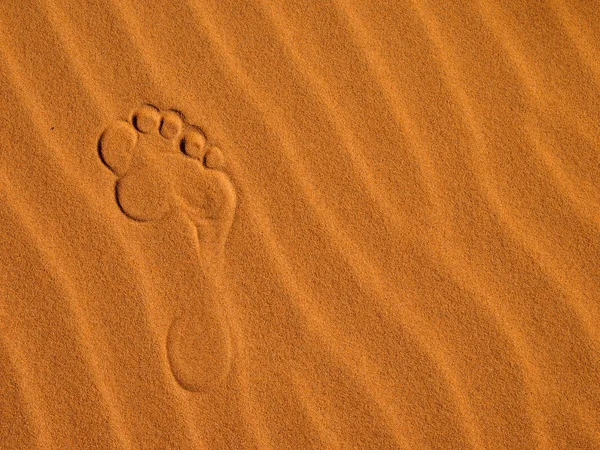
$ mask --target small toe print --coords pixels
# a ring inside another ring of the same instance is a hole
[[[186,154],[191,157],[197,159],[202,160],[205,154],[206,138],[202,132],[198,131],[192,131],[186,135],[183,141],[183,149]]]
[[[167,139],[173,139],[177,137],[181,132],[183,128],[183,121],[179,113],[172,111],[167,111],[164,115],[161,123],[160,132],[163,137]]]
[[[145,133],[149,133],[158,130],[159,126],[161,122],[161,118],[159,110],[155,107],[150,105],[142,105],[136,113],[134,117],[134,125],[140,132]]]
[[[224,155],[220,148],[212,146],[208,150],[205,156],[204,163],[207,168],[214,169],[219,169],[223,168],[225,160]]]
[[[127,122],[117,122],[106,130],[100,137],[99,145],[100,155],[105,165],[118,176],[123,176],[128,169],[133,155],[133,151],[137,140],[137,134],[133,128]]]

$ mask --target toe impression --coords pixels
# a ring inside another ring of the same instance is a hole
[[[214,169],[221,169],[224,167],[225,159],[222,151],[217,147],[213,146],[208,149],[204,158],[204,163],[207,168]]]
[[[206,139],[205,135],[201,131],[195,130],[188,133],[184,138],[183,143],[183,147],[184,153],[191,157],[202,161],[205,155]]]
[[[170,110],[164,113],[160,128],[160,134],[166,139],[173,139],[177,137],[181,132],[183,128],[183,121],[181,115],[175,111]]]
[[[133,121],[135,126],[140,132],[144,133],[148,133],[152,132],[157,131],[161,122],[161,116],[159,110],[155,107],[151,105],[142,105],[138,110],[134,116]]]

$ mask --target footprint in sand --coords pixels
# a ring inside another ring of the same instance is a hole
[[[99,151],[102,161],[118,178],[116,182],[116,196],[119,207],[131,219],[141,222],[161,220],[172,214],[183,214],[197,229],[199,262],[208,284],[204,301],[201,307],[195,305],[175,319],[169,329],[167,337],[167,355],[174,377],[183,388],[192,391],[199,391],[212,386],[227,375],[231,360],[231,347],[229,330],[219,311],[220,280],[225,242],[234,218],[236,203],[235,190],[228,176],[221,170],[224,164],[224,157],[220,149],[210,145],[201,130],[185,122],[181,114],[175,111],[160,111],[152,105],[143,105],[134,115],[131,122],[117,121],[106,129],[100,138]]]

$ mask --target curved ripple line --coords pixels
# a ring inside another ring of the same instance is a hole
[[[526,120],[522,127],[529,142],[529,147],[534,150],[549,173],[562,194],[568,201],[579,215],[582,221],[588,223],[594,227],[600,233],[600,204],[597,203],[594,198],[586,197],[577,189],[576,184],[572,181],[570,176],[562,166],[560,160],[552,154],[551,145],[546,145],[545,141],[554,141],[548,134],[542,135],[542,132],[533,119]]]
[[[430,155],[422,151],[423,146],[417,144],[421,141],[427,143],[427,148],[431,147],[423,135],[419,131],[415,122],[406,112],[406,108],[398,108],[393,99],[402,98],[385,63],[376,50],[377,47],[366,28],[351,7],[347,4],[341,5],[336,1],[339,10],[344,13],[354,32],[355,37],[360,42],[359,46],[368,61],[368,67],[384,93],[391,111],[409,140],[413,144],[408,147],[420,163],[419,166],[425,171],[421,174],[431,183],[425,183],[435,214],[434,222],[442,226],[446,224],[443,218],[444,202],[439,196],[438,192],[442,192]],[[528,379],[541,380],[537,368],[530,363],[532,353],[515,320],[509,317],[508,311],[502,310],[492,301],[493,295],[486,290],[486,284],[473,279],[477,271],[466,263],[466,259],[452,246],[448,246],[446,249],[459,257],[451,258],[444,252],[434,251],[431,256],[437,261],[442,262],[444,270],[448,272],[452,279],[464,289],[474,294],[473,299],[484,299],[482,306],[493,315],[498,326],[513,344],[513,348],[519,357],[529,396],[535,392],[534,387],[538,384]],[[536,423],[536,429],[541,431],[542,441],[547,441],[544,420],[533,407],[530,407],[531,416]],[[433,251],[425,242],[422,248],[429,253]],[[437,235],[438,241],[443,244],[443,240]],[[478,430],[471,431],[478,434]],[[472,440],[479,439],[473,436]],[[427,28],[426,23],[422,28]]]
[[[237,173],[242,172],[242,169],[241,171],[238,165],[238,168]],[[253,205],[256,206],[257,202],[255,202],[257,201],[253,202]],[[250,178],[246,176],[244,178],[247,180]],[[273,257],[272,252],[276,250],[272,250],[270,253]],[[269,241],[272,239],[267,239],[267,242],[270,243]],[[280,253],[280,250],[277,250],[276,253]],[[298,288],[294,289],[297,290],[298,290]],[[262,232],[261,235],[263,235]],[[350,367],[352,367],[351,365]],[[272,236],[272,233],[271,234]],[[277,265],[276,266],[277,268]]]
[[[434,222],[441,226],[445,224],[443,217],[444,202],[439,196],[438,192],[442,192],[430,156],[421,150],[422,146],[417,143],[427,141],[423,135],[419,133],[415,123],[406,112],[406,108],[398,108],[392,99],[401,97],[394,86],[393,77],[386,73],[387,66],[377,52],[373,41],[365,27],[348,5],[338,7],[346,16],[355,34],[355,38],[362,42],[358,46],[364,52],[370,70],[381,87],[384,93],[391,111],[409,140],[414,144],[409,147],[420,163],[421,168],[425,171],[422,175],[431,183],[423,184],[430,189],[428,193],[436,215]],[[513,348],[519,357],[521,366],[524,367],[525,381],[530,391],[535,384],[527,382],[527,378],[537,372],[524,355],[532,354],[514,319],[509,318],[509,312],[499,310],[498,306],[492,300],[493,296],[485,287],[487,283],[472,279],[476,272],[474,268],[470,267],[465,263],[459,266],[458,261],[466,261],[464,257],[457,253],[454,247],[446,248],[459,256],[453,259],[443,252],[434,251],[424,242],[423,249],[429,253],[431,258],[443,263],[442,267],[454,281],[463,289],[473,294],[473,299],[484,298],[482,306],[493,315],[496,324],[513,344]],[[481,442],[480,431],[472,427],[470,431],[472,442]],[[539,379],[539,374],[533,378]],[[427,143],[427,147],[432,147]],[[482,447],[476,444],[478,448]]]
[[[591,71],[593,75],[592,79],[597,88],[600,89],[600,66],[597,62],[598,49],[594,46],[593,41],[586,37],[594,35],[578,16],[576,12],[572,12],[563,0],[550,0],[548,3],[556,18],[568,37],[572,42],[575,49],[578,53],[580,58]],[[594,128],[592,124],[597,122],[597,120],[591,121],[587,120],[583,121],[573,118],[576,124],[575,129],[585,138],[594,145],[598,142],[600,135],[598,125]]]
[[[30,87],[25,80],[26,78],[21,72],[18,64],[12,55],[4,48],[0,46],[0,57],[7,62],[4,66],[8,68],[11,76],[16,87],[15,92],[20,97],[27,108],[31,112],[30,117],[47,149],[52,149],[54,146],[48,133],[48,121],[43,118],[44,114],[40,114],[40,102],[36,101],[34,94],[35,90]],[[116,227],[110,227],[111,234],[117,237],[115,241],[129,261],[136,261],[140,272],[134,271],[138,276],[136,285],[140,288],[142,300],[145,304],[144,309],[145,313],[146,327],[152,335],[154,346],[157,350],[161,348],[158,332],[153,325],[148,313],[147,299],[151,290],[149,286],[149,273],[147,267],[143,264],[145,260],[139,248],[127,245],[123,235]],[[108,217],[103,211],[93,207],[93,201],[97,196],[90,182],[74,175],[77,171],[73,165],[60,153],[54,152],[57,165],[63,170],[63,175],[80,192],[89,209]],[[190,416],[188,412],[184,421],[186,429],[194,442],[199,442],[196,432],[191,424]],[[98,93],[84,84],[96,105],[109,103],[97,100]],[[162,373],[165,380],[170,379],[170,370],[163,360]],[[186,410],[180,397],[176,397],[179,409],[183,411]],[[100,220],[97,225],[107,228],[106,224],[112,222],[108,220]],[[85,83],[86,77],[80,78]]]
[[[340,450],[344,448],[349,448],[348,443],[344,442],[342,447],[342,442],[340,436],[336,435],[334,431],[329,429],[325,424],[330,422],[325,411],[315,405],[315,396],[306,380],[300,376],[296,375],[292,370],[290,379],[294,387],[294,392],[296,396],[300,401],[309,419],[319,434],[321,448],[335,450]]]
[[[563,28],[568,36],[574,44],[575,49],[579,54],[580,58],[591,70],[595,77],[594,81],[597,87],[600,88],[600,66],[597,62],[598,51],[592,42],[586,37],[594,35],[587,28],[583,22],[577,18],[577,14],[572,12],[569,7],[565,4],[564,0],[549,0],[548,4],[553,11],[555,17]]]
[[[12,365],[15,371],[19,376],[17,380],[27,411],[27,414],[35,432],[35,437],[38,443],[38,448],[51,448],[52,442],[47,420],[49,409],[43,400],[36,383],[31,381],[36,379],[28,365],[26,357],[18,346],[8,342],[5,338],[2,331],[0,334],[0,344],[5,348],[8,359],[8,364]]]
[[[525,341],[521,339],[520,341],[523,342]],[[513,342],[515,342],[514,338],[513,340],[512,338]],[[497,314],[497,309],[496,312]],[[489,297],[489,294],[488,295]]]
[[[561,194],[572,207],[582,222],[590,224],[598,231],[600,231],[599,215],[588,212],[589,205],[593,203],[593,208],[597,211],[599,205],[592,199],[583,199],[558,160],[550,151],[544,151],[541,147],[541,135],[530,118],[524,125],[523,129],[532,149],[535,150]],[[531,96],[539,105],[543,105],[542,98],[535,88],[536,81],[526,68],[531,64],[526,56],[518,50],[519,45],[513,45],[512,41],[517,39],[509,34],[500,23],[502,19],[497,9],[488,2],[480,8],[480,15],[483,23],[495,36],[512,63],[516,73]],[[585,302],[585,289],[577,288],[576,292],[572,293],[556,274],[562,273],[551,261],[551,257],[546,256],[550,263],[543,260],[542,264],[549,267],[541,267],[554,282],[558,284],[560,292],[567,300],[575,294],[576,305],[566,303],[567,307],[573,311],[578,319],[582,324],[596,350],[600,350],[600,345],[596,344],[598,334],[594,326],[594,319],[600,312],[591,302]],[[506,209],[499,200],[499,196],[494,190],[490,193],[495,197],[494,201],[500,205],[500,209],[494,204],[500,214],[515,222],[517,231],[512,234],[517,235],[526,234],[525,246],[534,247],[530,250],[537,254],[548,254],[543,247],[534,244],[540,239],[539,235],[533,236],[525,231],[530,229],[518,219],[518,215],[504,210]],[[577,126],[575,128],[589,139],[588,132]],[[595,308],[595,313],[588,313],[588,308]],[[487,10],[494,7],[493,13]],[[533,258],[539,263],[538,258]]]
[[[540,64],[525,55],[520,49],[524,47],[519,40],[518,33],[513,29],[512,33],[507,31],[502,19],[503,14],[497,4],[478,1],[478,5],[482,23],[496,35],[507,53],[511,58],[525,86],[529,90],[536,105],[542,110],[547,111],[551,110],[554,114],[558,114],[561,120],[577,129],[583,128],[588,133],[595,135],[597,141],[600,137],[598,128],[594,129],[587,124],[597,121],[595,117],[579,117],[570,113],[571,111],[565,107],[565,103],[547,86],[545,86],[536,73],[542,72]],[[594,74],[598,73],[593,70]]]
[[[87,91],[90,97],[94,102],[97,109],[107,114],[111,117],[116,117],[117,112],[113,104],[107,101],[99,95],[102,90],[93,78],[89,76],[81,62],[83,59],[80,49],[84,47],[73,44],[77,41],[77,36],[73,29],[70,22],[61,17],[57,14],[58,8],[53,0],[36,0],[37,5],[43,9],[44,16],[47,21],[64,47],[63,53],[66,55],[76,77],[78,77],[80,83]]]
[[[7,178],[3,178],[1,181],[4,194],[7,199],[5,206],[11,210],[13,217],[18,218],[19,224],[25,232],[25,236],[31,243],[32,247],[40,254],[40,258],[52,272],[55,276],[59,289],[63,291],[64,297],[68,303],[68,311],[72,313],[75,324],[75,329],[78,335],[77,340],[87,365],[90,369],[90,373],[104,403],[103,407],[108,411],[108,418],[117,438],[122,446],[127,449],[133,448],[132,439],[124,425],[123,417],[115,406],[117,403],[113,394],[102,380],[100,367],[98,363],[99,359],[96,352],[88,342],[92,341],[89,327],[82,311],[74,299],[81,297],[71,282],[69,277],[56,262],[58,260],[51,247],[38,237],[46,234],[36,224],[28,210],[27,205],[14,193],[14,189]]]
[[[288,30],[294,28],[290,21],[286,19],[284,14],[274,2],[258,0],[266,13],[271,24],[276,31],[275,35],[288,51],[291,56],[292,63],[297,67],[297,73],[301,74],[314,88],[311,92],[315,92],[320,99],[328,122],[333,128],[336,134],[340,138],[349,157],[355,174],[361,180],[361,186],[365,188],[372,202],[385,217],[395,214],[395,208],[385,191],[373,176],[366,158],[360,150],[350,126],[344,124],[348,122],[343,111],[339,106],[330,92],[326,82],[317,74],[309,60],[303,58],[302,54]]]
[[[574,408],[576,409],[575,414],[583,426],[586,431],[590,441],[594,444],[596,448],[600,448],[600,418],[597,413],[595,417],[589,412],[595,410],[587,405],[578,405]]]
[[[581,280],[577,280],[572,277],[568,286],[559,275],[564,272],[554,261],[552,257],[553,252],[546,250],[553,247],[539,234],[534,235],[529,232],[530,227],[514,213],[512,208],[502,202],[487,168],[487,164],[484,157],[473,157],[478,159],[483,179],[479,179],[486,197],[496,212],[498,217],[511,233],[515,240],[520,241],[524,249],[528,251],[541,269],[545,272],[549,280],[555,283],[566,300],[572,298],[573,302],[564,301],[568,309],[572,310],[582,325],[596,351],[600,354],[600,343],[598,328],[592,314],[588,311],[584,301],[586,297]],[[496,7],[492,6],[492,2],[480,3],[480,12],[482,23],[496,35],[511,58],[525,60],[523,55],[507,43],[507,35],[501,24],[501,15]],[[474,141],[485,148],[485,141],[473,114],[473,108],[467,94],[456,84],[455,90],[458,98],[457,102],[463,110],[467,125]],[[459,79],[456,75],[448,73],[454,83],[460,83]],[[494,8],[494,14],[490,15],[490,8]]]
[[[600,66],[594,57],[598,52],[587,38],[591,34],[584,25],[562,0],[550,0],[548,3],[556,18],[572,42],[581,59],[590,69],[594,76],[593,81],[600,90]],[[571,180],[571,175],[562,167],[558,159],[550,154],[550,149],[546,152],[541,149],[541,135],[537,129],[533,130],[533,124],[529,124],[527,128],[532,141],[547,165],[569,199],[578,206],[580,214],[584,216],[600,231],[600,224],[598,220],[600,211],[590,214],[587,210],[586,205],[593,204],[593,210],[600,210],[600,205],[593,199],[587,198],[583,200],[582,195]],[[589,142],[595,143],[587,131],[577,127],[578,133]]]
[[[244,338],[244,328],[240,319],[243,316],[238,306],[235,302],[228,300],[234,298],[229,283],[223,283],[222,289],[224,293],[224,298],[231,313],[227,316],[230,323],[230,329],[232,333],[232,340],[235,346],[235,362],[236,372],[242,372],[238,377],[238,381],[241,385],[241,392],[247,397],[241,396],[250,401],[244,402],[242,409],[244,416],[244,423],[251,425],[252,432],[257,448],[268,450],[275,449],[263,416],[262,409],[258,409],[260,402],[254,399],[251,393],[249,369],[250,364],[246,355],[248,354],[246,342],[248,341]],[[251,413],[256,410],[260,410],[260,415]]]
[[[404,428],[397,418],[398,413],[395,409],[393,400],[374,389],[370,383],[366,383],[365,380],[377,380],[377,385],[383,385],[382,379],[378,376],[378,365],[372,361],[361,342],[353,342],[351,346],[347,343],[352,342],[351,336],[347,336],[314,305],[308,284],[299,285],[297,280],[298,276],[285,259],[279,243],[269,224],[260,213],[254,212],[258,209],[255,203],[251,216],[252,221],[247,224],[252,227],[252,232],[258,237],[263,237],[264,249],[265,253],[273,260],[272,265],[281,275],[281,280],[292,298],[298,299],[292,305],[305,319],[309,331],[314,335],[319,337],[321,342],[330,354],[336,359],[351,373],[357,374],[355,380],[367,393],[384,415],[383,420],[391,431],[396,442],[403,448],[409,449],[416,448],[413,442],[407,442],[407,438],[395,431]],[[357,367],[356,361],[361,361],[364,367]]]
[[[384,191],[374,180],[364,157],[360,152],[354,153],[352,149],[357,148],[352,131],[344,126],[344,114],[339,107],[328,90],[327,85],[316,73],[308,61],[303,59],[299,50],[294,44],[287,32],[292,26],[274,4],[260,0],[261,5],[266,9],[271,23],[280,36],[280,40],[291,54],[295,64],[304,70],[299,70],[310,82],[314,86],[324,105],[324,110],[333,115],[328,120],[342,140],[352,160],[352,164],[373,202],[383,215],[396,225],[396,231],[400,231],[400,224],[392,219],[394,215],[394,208],[384,195]],[[444,377],[449,381],[453,395],[458,399],[458,406],[461,413],[465,418],[462,424],[468,424],[475,423],[475,415],[457,378],[451,374],[450,363],[445,355],[435,354],[436,364],[441,364]],[[363,251],[358,250],[352,252],[354,256],[350,265],[359,267],[353,270],[354,276],[364,282],[365,274],[371,273],[366,267],[355,263],[365,260]],[[481,446],[481,440],[475,428],[471,427],[467,432],[474,446]],[[378,269],[368,284],[369,287],[382,285],[383,274]],[[339,247],[346,249],[353,248],[354,243],[351,239],[344,237]],[[422,319],[416,319],[417,314],[413,312],[410,319],[402,322],[405,328]],[[338,230],[338,238],[342,227],[330,217],[326,217],[321,223],[335,223],[334,230]],[[411,338],[419,341],[420,347],[424,346],[423,340],[419,338],[419,330],[410,330]],[[430,337],[437,345],[426,350],[430,355],[434,348],[443,348],[443,343],[439,339]],[[390,292],[382,293],[379,289],[375,289],[378,296],[384,295],[388,298],[394,298]],[[315,193],[306,193],[307,197],[314,197]],[[431,329],[431,327],[422,327],[422,329]]]
[[[570,124],[579,134],[594,145],[599,139],[598,128],[594,129],[590,124],[590,120],[582,121],[566,112],[562,113],[564,108],[558,103],[548,103],[548,96],[553,94],[539,87],[539,84],[534,71],[529,70],[530,67],[535,66],[529,58],[519,50],[520,46],[514,34],[507,32],[504,26],[500,24],[501,20],[497,8],[491,12],[487,10],[494,7],[490,4],[486,4],[480,8],[480,15],[483,23],[495,36],[515,69],[515,74],[519,77],[534,103],[541,112],[551,107],[553,112],[559,112],[562,121]],[[600,88],[600,68],[590,56],[594,51],[591,45],[572,23],[576,21],[564,4],[556,0],[552,0],[548,3],[554,11],[556,17],[574,44],[576,51],[580,54],[580,58],[587,64],[595,76],[592,81]],[[583,25],[578,21],[579,26]]]
[[[430,12],[426,11],[424,5],[415,5],[419,16],[424,25],[430,39],[436,48],[439,59],[445,71],[446,82],[454,98],[454,102],[463,110],[463,118],[474,142],[485,148],[485,144],[482,133],[474,117],[473,108],[469,99],[461,85],[460,78],[455,72],[452,66],[443,55],[452,53],[439,36],[437,21]],[[477,178],[478,183],[482,186],[482,192],[485,196],[500,220],[510,232],[514,239],[521,242],[524,249],[533,254],[535,260],[544,271],[548,271],[549,258],[542,253],[543,262],[540,262],[540,249],[532,242],[532,238],[519,222],[519,228],[515,230],[514,218],[503,206],[493,184],[490,180],[485,161],[479,157],[479,167],[483,172],[485,179],[482,179],[482,175],[476,170],[473,171]],[[582,304],[578,301],[575,310],[578,319],[583,322],[584,328],[589,334],[592,329],[590,320],[582,309]],[[542,424],[541,419],[535,411],[530,411],[532,417],[538,422],[538,426]],[[548,442],[548,433],[544,432],[540,437],[544,442],[545,447]],[[528,237],[524,240],[520,235],[521,230]],[[567,304],[572,310],[574,305]],[[561,283],[561,287],[564,295],[564,288]],[[474,149],[478,146],[473,144]],[[592,331],[591,336],[595,335]]]
[[[151,47],[144,44],[145,40],[143,35],[140,30],[134,11],[129,2],[111,0],[110,4],[115,15],[125,21],[127,30],[134,46],[146,68],[158,91],[166,91],[166,86],[159,82],[161,78],[159,73],[157,59]],[[256,423],[265,423],[259,401],[254,400],[250,406],[245,403],[242,408],[245,419],[245,423],[255,424]],[[267,434],[263,431],[268,428],[265,426],[256,426],[251,429],[251,433],[254,437],[255,441],[259,443],[260,447],[267,450],[274,448]],[[249,382],[247,377],[241,376],[240,381],[246,398],[253,399],[253,396],[249,387]],[[191,419],[185,422],[192,423]]]
[[[331,227],[338,231],[338,233],[330,233],[334,238],[334,242],[340,241],[339,230],[343,228],[339,225],[336,225],[332,227],[331,224],[336,224],[339,222],[332,216],[328,216],[327,219],[322,220],[323,224],[327,227]],[[352,269],[355,275],[360,277],[363,282],[365,277],[364,272],[368,273],[372,271],[370,266],[368,271],[362,271],[356,267],[356,261],[364,260],[364,258],[352,258],[353,262],[348,263]],[[342,245],[339,245],[339,248],[344,248],[345,252],[341,252],[343,256],[348,257],[348,249],[354,247],[354,243],[350,240],[346,238],[347,239],[343,239]],[[427,348],[431,349],[433,347],[428,346],[423,343],[423,340],[418,338],[418,334],[416,332],[412,332],[411,337],[420,341],[421,348]],[[375,286],[380,286],[383,284],[379,281],[382,278],[372,277],[376,279],[374,281],[370,281],[367,285],[372,288]],[[449,383],[452,391],[457,385],[461,385],[455,377],[455,382]],[[317,195],[316,191],[312,187],[309,197],[313,198]],[[444,379],[448,380],[449,378],[453,378],[449,375],[450,371],[448,370],[444,370],[445,374]],[[319,215],[323,214],[323,209],[319,209],[318,207],[313,207],[315,208],[315,212]],[[439,366],[440,362],[438,358],[434,357],[431,357],[435,364]],[[303,175],[299,180],[305,181],[308,177],[307,175]],[[410,319],[403,324],[406,328],[411,323]],[[438,346],[432,346],[436,348],[443,347],[442,342]],[[241,170],[238,166],[237,172],[241,172]],[[229,50],[231,57],[233,57],[231,51]],[[284,138],[283,146],[285,147],[285,140]],[[466,397],[463,394],[463,402]],[[239,69],[235,71],[237,75]],[[308,189],[303,189],[305,193]],[[387,298],[391,297],[388,293]],[[406,312],[403,308],[403,313],[407,313]],[[462,397],[459,394],[458,398]],[[249,177],[242,177],[247,179]],[[447,363],[446,365],[448,368],[449,366]]]

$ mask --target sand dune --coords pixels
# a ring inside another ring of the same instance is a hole
[[[465,2],[333,0],[329,2],[188,0],[168,2],[30,0],[0,2],[0,250],[0,449],[600,449],[600,127],[597,119],[600,102],[600,10],[590,1],[509,2],[500,0]]]

